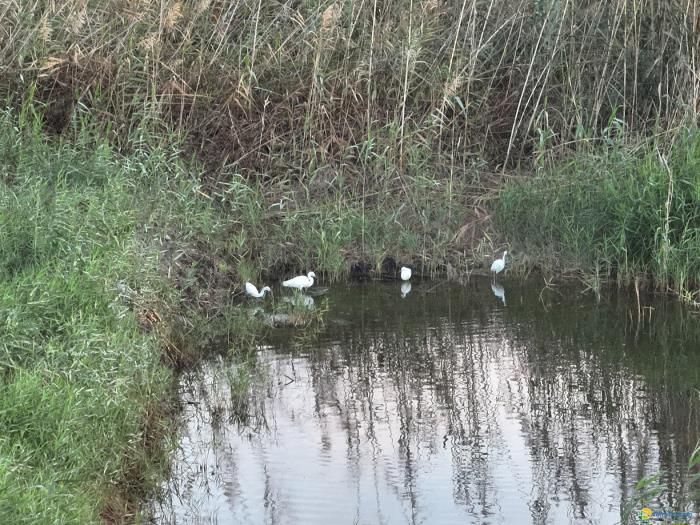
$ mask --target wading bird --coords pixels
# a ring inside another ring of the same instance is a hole
[[[312,271],[306,276],[297,276],[285,281],[281,284],[285,287],[293,288],[303,290],[312,286],[316,277],[315,273]]]
[[[507,251],[503,251],[503,256],[501,259],[497,259],[493,262],[491,266],[491,270],[494,274],[494,283],[496,278],[496,274],[497,274],[504,270]]]
[[[272,292],[269,286],[265,286],[259,291],[251,282],[245,282],[245,288],[246,294],[252,297],[259,298],[263,298],[266,292]]]
[[[401,280],[406,281],[410,280],[411,276],[411,269],[407,267],[401,267],[400,272],[400,274]]]

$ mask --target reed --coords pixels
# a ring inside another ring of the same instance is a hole
[[[342,2],[306,2],[280,6],[256,0],[231,3],[203,0],[194,2],[125,0],[52,2],[25,0],[7,4],[2,12],[5,35],[0,51],[0,94],[18,108],[23,94],[35,86],[44,124],[62,134],[78,110],[100,115],[98,125],[108,138],[128,150],[131,135],[146,114],[183,137],[185,154],[196,155],[213,169],[228,164],[247,177],[308,179],[328,167],[369,184],[382,177],[381,164],[405,168],[416,151],[457,174],[468,173],[477,157],[497,168],[529,164],[533,153],[544,144],[549,159],[557,159],[563,151],[586,148],[606,134],[611,116],[624,124],[626,136],[647,135],[650,130],[670,130],[698,114],[700,87],[696,63],[700,48],[697,0],[662,0],[573,2],[569,0],[477,0],[468,2],[414,1],[379,4],[353,0]]]

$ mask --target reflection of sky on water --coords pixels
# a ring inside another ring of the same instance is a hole
[[[295,348],[291,332],[281,332],[257,355],[258,377],[244,400],[232,395],[229,385],[233,367],[214,362],[182,382],[186,425],[161,519],[182,523],[620,523],[620,499],[639,478],[663,466],[672,472],[672,491],[658,505],[669,504],[682,493],[684,453],[697,436],[697,421],[685,396],[664,375],[644,376],[646,363],[634,371],[635,359],[625,361],[625,353],[645,354],[677,339],[677,332],[647,329],[654,337],[640,337],[625,328],[624,303],[603,311],[588,303],[561,304],[556,309],[530,300],[526,291],[511,293],[508,310],[494,302],[487,285],[475,285],[456,295],[420,294],[423,284],[400,304],[393,288],[379,286],[331,290],[327,332],[314,344]],[[351,324],[333,324],[334,317]]]

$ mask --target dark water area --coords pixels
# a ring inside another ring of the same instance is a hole
[[[621,523],[623,506],[630,505],[635,523],[641,503],[634,500],[636,482],[660,471],[663,490],[647,505],[655,510],[695,511],[698,499],[691,489],[687,462],[700,435],[697,389],[700,385],[700,317],[673,301],[643,296],[639,311],[636,298],[614,292],[600,302],[574,288],[543,289],[542,283],[505,280],[495,287],[488,278],[474,278],[466,284],[413,281],[410,291],[397,282],[357,283],[331,287],[326,295],[314,298],[314,308],[324,310],[322,326],[272,330],[253,358],[252,367],[216,359],[181,377],[182,432],[171,475],[155,510],[158,523],[383,524],[466,524]]]

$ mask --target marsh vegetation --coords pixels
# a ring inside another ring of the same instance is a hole
[[[193,365],[209,346],[239,352],[254,345],[264,323],[235,309],[245,281],[272,280],[312,269],[330,283],[354,273],[396,273],[397,266],[411,265],[417,275],[441,274],[456,279],[485,268],[506,247],[514,249],[510,273],[574,274],[598,295],[606,282],[672,293],[690,305],[698,305],[700,188],[697,119],[699,104],[700,8],[695,0],[596,1],[538,0],[282,2],[199,0],[74,0],[63,2],[21,0],[0,5],[0,236],[0,374],[0,494],[0,521],[39,523],[133,520],[144,492],[160,477],[168,450],[169,408],[174,371]]]

